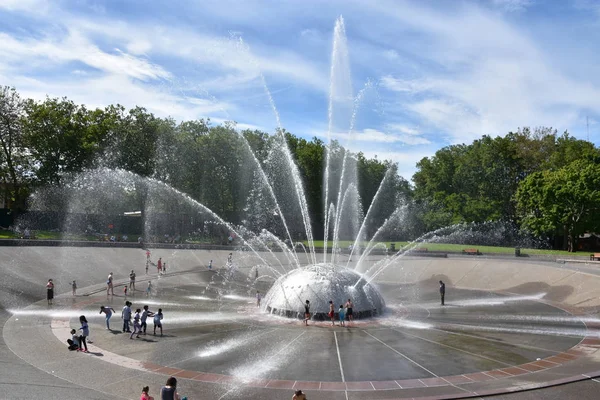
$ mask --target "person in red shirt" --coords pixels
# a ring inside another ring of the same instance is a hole
[[[158,275],[159,274],[160,274],[162,270],[162,258],[159,258],[157,264]]]

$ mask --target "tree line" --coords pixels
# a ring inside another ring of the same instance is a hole
[[[266,171],[283,168],[271,156],[273,148],[280,147],[284,138],[300,174],[317,237],[323,228],[324,171],[326,144],[318,138],[307,140],[285,131],[271,134],[257,130],[238,131],[234,122],[215,125],[204,119],[178,122],[171,118],[159,118],[142,107],[127,109],[120,105],[91,109],[65,98],[46,98],[43,102],[22,98],[15,88],[0,87],[0,178],[6,206],[15,214],[27,212],[29,195],[38,187],[62,185],[70,176],[99,167],[124,169],[144,177],[155,178],[186,194],[221,215],[234,220],[236,215],[242,215],[252,200],[260,208],[260,194],[253,190],[257,177],[247,175],[249,153]],[[366,158],[362,153],[352,154],[359,185],[357,189],[365,215],[384,177],[389,180],[380,196],[383,204],[370,217],[378,227],[400,206],[406,207],[408,216],[397,222],[404,229],[390,230],[388,240],[409,240],[431,231],[454,224],[501,221],[548,240],[555,247],[576,251],[578,237],[585,232],[598,232],[600,223],[600,151],[593,144],[549,128],[526,128],[497,137],[483,136],[472,143],[448,146],[419,161],[411,184],[397,173],[397,166],[390,161]],[[330,144],[330,157],[340,159],[347,151],[336,142]]]

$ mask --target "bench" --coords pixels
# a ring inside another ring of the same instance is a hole
[[[471,248],[469,249],[463,249],[462,252],[463,254],[472,255],[480,255],[481,253],[476,249]]]
[[[428,252],[428,248],[422,247],[418,247],[413,249],[412,250],[412,251],[417,252]]]
[[[600,253],[593,253],[595,254],[590,254],[590,260],[594,261],[596,260],[600,260]]]

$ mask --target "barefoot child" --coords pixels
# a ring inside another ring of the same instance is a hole
[[[156,334],[156,328],[159,327],[160,329],[160,334],[162,338],[163,335],[162,322],[161,322],[163,318],[162,309],[159,308],[157,313],[155,314],[154,315],[154,337]]]
[[[343,304],[339,307],[338,311],[340,323],[340,326],[345,326],[345,311],[343,305]]]
[[[141,309],[137,308],[135,312],[134,317],[133,328],[134,328],[130,336],[130,339],[133,339],[133,336],[137,333],[136,338],[140,338],[139,337],[141,330],[140,317],[141,319]]]
[[[331,299],[329,302],[329,310],[328,315],[330,318],[332,326],[335,326],[334,319],[335,318],[334,311],[334,307],[333,302]]]
[[[151,294],[152,289],[152,285],[151,281],[148,281],[148,285],[146,291],[146,297],[149,297]]]
[[[76,333],[78,332],[74,329],[71,329],[70,333],[72,334],[71,339],[67,339],[68,347],[69,350],[72,351],[76,350],[79,351],[79,339]]]
[[[106,329],[109,330],[110,330],[110,319],[113,313],[115,313],[115,310],[111,307],[100,306],[100,314],[104,313],[106,315],[105,319],[106,323]]]

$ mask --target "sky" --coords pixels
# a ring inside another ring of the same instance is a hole
[[[145,1],[137,0],[0,0],[0,84],[15,87],[23,97],[42,100],[46,97],[64,97],[93,108],[118,103],[130,108],[138,104],[159,116],[183,120],[209,118],[215,123],[235,120],[239,129],[259,129],[272,133],[280,126],[304,138],[335,139],[351,150],[398,163],[400,174],[410,181],[418,161],[445,146],[471,142],[483,135],[502,136],[521,127],[549,126],[600,145],[600,51],[600,1],[489,0],[485,1],[359,0],[312,0],[296,1],[262,0]]]

